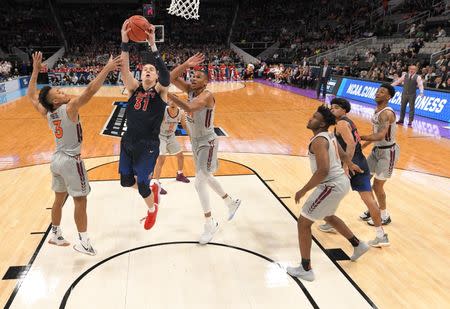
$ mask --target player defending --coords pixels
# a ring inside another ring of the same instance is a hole
[[[150,190],[150,181],[159,152],[159,134],[161,125],[166,107],[168,88],[170,84],[170,74],[159,54],[155,42],[155,30],[152,24],[147,40],[155,61],[155,66],[151,64],[144,64],[141,75],[142,83],[138,82],[130,72],[129,63],[129,42],[127,26],[128,20],[123,23],[121,34],[122,38],[121,55],[123,61],[121,71],[124,84],[129,94],[128,105],[126,110],[127,130],[121,140],[120,158],[119,163],[120,182],[123,187],[133,187],[138,189],[148,208],[147,216],[143,227],[148,230],[152,228],[155,223],[158,209],[160,188],[157,182],[153,183]]]
[[[350,181],[352,190],[357,191],[367,207],[374,222],[376,232],[376,236],[375,240],[369,241],[369,244],[376,247],[389,246],[389,240],[382,227],[380,211],[372,191],[370,180],[370,172],[367,161],[362,151],[359,134],[355,125],[351,119],[347,116],[351,109],[351,105],[347,100],[340,98],[336,98],[331,101],[331,110],[337,120],[334,133],[338,142],[347,155],[352,158],[352,162],[361,167],[365,172],[357,174],[351,176]],[[327,224],[319,225],[319,229],[324,232],[335,232],[334,228]],[[344,169],[348,169],[345,164]]]
[[[159,137],[160,141],[159,156],[156,164],[153,178],[160,184],[159,180],[162,168],[164,164],[167,155],[176,155],[177,158],[178,168],[176,180],[184,183],[188,183],[191,181],[183,175],[184,156],[180,144],[177,140],[175,134],[179,122],[181,122],[183,128],[188,131],[184,114],[174,103],[169,103],[166,108],[161,126]],[[168,192],[161,187],[160,194],[166,194]]]
[[[374,146],[371,153],[367,159],[371,174],[375,174],[373,185],[373,189],[377,198],[381,213],[382,224],[386,225],[390,223],[391,219],[386,209],[386,194],[384,190],[384,185],[387,179],[391,177],[394,167],[399,157],[400,151],[399,147],[396,143],[396,127],[395,123],[396,117],[392,108],[388,106],[388,101],[395,95],[395,91],[394,87],[387,83],[383,83],[379,88],[375,96],[377,107],[374,114],[371,119],[373,127],[373,134],[369,135],[361,136],[361,140],[368,141],[362,145],[362,149],[366,147],[374,141]],[[367,211],[359,217],[368,222],[369,225],[374,225],[370,212]]]
[[[200,238],[199,243],[204,244],[210,242],[218,228],[218,224],[212,216],[209,198],[208,185],[223,199],[229,211],[228,221],[233,218],[241,202],[239,199],[232,199],[223,189],[219,182],[214,178],[213,174],[216,170],[218,165],[217,153],[219,144],[214,129],[214,122],[215,100],[213,94],[206,89],[208,82],[208,76],[206,72],[199,70],[195,71],[190,83],[185,82],[181,77],[187,68],[194,67],[198,65],[204,61],[204,56],[198,53],[190,58],[184,63],[173,70],[170,75],[172,83],[180,89],[188,94],[188,102],[181,100],[173,94],[169,94],[169,99],[187,112],[187,124],[190,134],[193,155],[196,167],[195,187],[199,196],[200,202],[204,213],[205,221],[204,231]]]
[[[301,211],[297,226],[301,257],[301,264],[297,267],[288,267],[287,272],[291,275],[309,281],[313,281],[315,277],[312,269],[310,260],[312,235],[311,234],[311,226],[315,220],[323,219],[332,226],[352,244],[354,251],[350,259],[354,261],[370,249],[368,245],[357,238],[341,219],[336,216],[335,213],[342,198],[348,193],[350,186],[350,182],[341,165],[340,154],[343,161],[349,168],[349,172],[363,172],[360,168],[351,161],[349,157],[338,144],[333,134],[328,132],[329,126],[336,124],[336,119],[329,109],[324,106],[320,106],[308,123],[307,128],[311,130],[314,135],[309,144],[309,156],[313,175],[306,185],[295,194],[295,202],[298,204],[301,198],[311,189],[316,188],[306,201]]]
[[[52,157],[50,168],[52,173],[52,190],[56,193],[52,209],[52,230],[49,243],[59,246],[67,246],[71,244],[63,237],[60,225],[63,205],[68,195],[72,196],[75,205],[74,216],[80,240],[72,247],[77,251],[90,255],[95,255],[96,251],[91,244],[87,232],[87,196],[90,192],[90,188],[86,170],[81,156],[82,130],[79,118],[79,109],[89,101],[102,86],[109,72],[113,71],[119,68],[121,61],[120,57],[111,58],[94,80],[89,84],[80,96],[71,98],[61,90],[47,86],[43,87],[38,95],[37,88],[37,77],[42,65],[42,52],[34,52],[33,57],[33,70],[30,81],[27,95],[34,107],[42,116],[46,117],[55,137],[56,149]]]

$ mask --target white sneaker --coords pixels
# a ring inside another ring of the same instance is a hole
[[[87,242],[80,241],[72,247],[77,251],[88,255],[89,255],[93,256],[97,254],[97,252],[92,246],[90,243],[89,238]]]
[[[56,234],[52,233],[52,235],[48,243],[58,246],[69,246],[70,244],[67,240],[66,241],[62,235],[58,236]]]
[[[355,261],[369,250],[369,248],[370,248],[368,244],[362,241],[360,241],[359,245],[356,247],[354,247],[354,252],[352,256],[350,257],[352,261]]]
[[[289,275],[308,281],[314,281],[315,277],[313,270],[311,269],[307,271],[305,270],[304,269],[302,265],[298,266],[300,267],[287,267],[287,271]]]
[[[232,220],[241,203],[241,200],[239,199],[235,199],[228,205],[229,209],[229,212],[228,221]]]
[[[378,248],[390,246],[390,243],[388,238],[388,234],[384,234],[381,238],[376,237],[374,240],[371,240],[367,243],[371,246],[374,247],[378,247]]]
[[[204,227],[204,231],[199,240],[199,244],[204,245],[210,242],[212,239],[215,233],[218,229],[218,222],[213,219],[213,222],[211,223],[205,223]]]

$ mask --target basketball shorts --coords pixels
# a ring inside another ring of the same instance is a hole
[[[170,135],[172,136],[159,135],[160,142],[159,151],[159,155],[175,155],[181,152],[181,147],[175,135],[176,134]]]
[[[362,192],[369,192],[373,189],[371,189],[371,185],[370,178],[371,180],[370,169],[367,162],[367,161],[365,157],[361,157],[357,158],[354,158],[352,161],[360,167],[364,172],[362,173],[358,173],[354,175],[350,178],[351,187],[353,191]]]
[[[75,156],[70,156],[62,152],[57,152],[53,155],[50,167],[52,174],[52,190],[56,192],[67,192],[70,196],[75,197],[87,196],[90,192],[90,187],[85,166],[83,161],[79,155]]]
[[[350,190],[350,181],[346,175],[342,175],[337,178],[325,183],[319,184],[309,197],[303,206],[301,212],[302,216],[312,221],[320,220],[328,216],[334,215],[337,209],[339,204],[344,197]]]
[[[197,172],[202,171],[209,173],[213,173],[217,170],[218,166],[218,160],[217,156],[219,144],[216,134],[200,138],[191,138],[193,156]]]
[[[137,177],[137,182],[149,185],[159,152],[159,140],[150,140],[126,141],[122,138],[121,143],[119,165],[119,172],[121,175],[128,176],[132,175]]]
[[[393,172],[395,165],[398,160],[400,153],[400,147],[396,144],[391,147],[387,148],[382,148],[375,146],[367,159],[370,171],[372,175],[375,175],[375,178],[381,180],[386,180],[390,178]]]

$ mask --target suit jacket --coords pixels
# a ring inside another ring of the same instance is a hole
[[[325,73],[325,79],[329,79],[331,75],[331,71],[332,69],[330,65],[328,65]],[[320,69],[319,76],[317,76],[321,79],[323,76],[323,71],[325,67],[323,66],[322,65]]]

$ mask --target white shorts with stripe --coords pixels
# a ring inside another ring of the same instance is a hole
[[[312,221],[320,220],[328,216],[334,215],[337,209],[339,204],[344,197],[350,190],[350,180],[346,175],[342,175],[337,178],[325,183],[319,184],[309,197],[303,206],[301,212],[302,216]]]
[[[171,135],[172,136],[159,135],[160,143],[159,151],[159,155],[173,155],[177,154],[181,152],[181,148],[180,144],[176,138],[175,134]]]
[[[375,174],[375,178],[381,180],[386,180],[390,178],[393,172],[395,165],[399,158],[400,150],[399,146],[396,144],[389,148],[380,148],[375,146],[367,159],[368,164],[371,174]]]
[[[217,170],[218,166],[218,162],[217,155],[219,144],[217,137],[215,134],[200,138],[191,138],[193,156],[197,172],[202,171],[209,173],[213,173]]]
[[[87,196],[90,192],[90,188],[86,170],[83,161],[80,156],[70,156],[62,152],[58,152],[53,155],[50,167],[52,174],[52,190],[56,192],[68,192],[69,195],[73,197]]]

